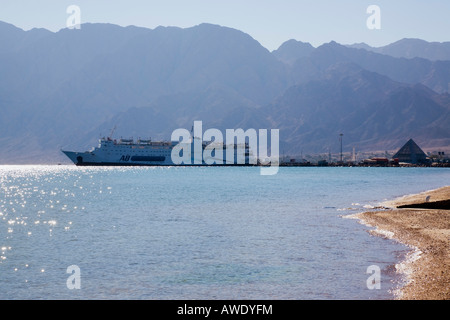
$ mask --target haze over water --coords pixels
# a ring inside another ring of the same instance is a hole
[[[449,185],[450,173],[446,168],[283,168],[275,176],[260,176],[259,168],[217,167],[80,168],[73,166],[0,166],[0,299],[389,299],[393,297],[391,291],[402,283],[393,266],[404,258],[408,248],[394,241],[368,235],[366,226],[340,216],[366,210],[364,206],[375,206],[383,200]],[[377,265],[382,269],[380,290],[368,290],[366,283],[368,266]],[[81,289],[68,289],[66,282],[70,275],[66,271],[71,264],[80,267]]]

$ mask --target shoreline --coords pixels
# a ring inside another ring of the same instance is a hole
[[[395,264],[396,271],[406,277],[406,283],[394,292],[394,299],[399,300],[450,300],[450,211],[447,207],[436,209],[423,209],[431,203],[446,203],[445,200],[450,200],[450,185],[418,194],[408,195],[381,203],[385,210],[364,212],[351,215],[346,217],[358,219],[361,223],[373,228],[369,233],[375,235],[396,240],[410,248],[405,260]],[[420,208],[397,208],[401,206],[410,206],[413,205]]]

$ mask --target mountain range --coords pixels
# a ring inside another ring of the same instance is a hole
[[[450,42],[429,42],[419,39],[415,39],[405,38],[388,45],[380,47],[372,47],[364,43],[355,44],[349,45],[349,47],[356,48],[361,48],[365,50],[388,55],[400,58],[424,58],[432,61],[441,60],[450,60]]]
[[[212,127],[224,130],[228,128],[280,129],[281,149],[288,154],[337,152],[339,132],[344,134],[344,148],[370,151],[400,148],[411,137],[423,148],[444,148],[450,146],[450,60],[447,43],[432,43],[415,39],[406,39],[382,48],[373,48],[362,44],[346,45],[330,42],[317,47],[295,40],[289,40],[272,53],[250,36],[238,30],[217,25],[203,24],[189,28],[163,27],[152,29],[131,26],[125,27],[108,24],[83,24],[79,30],[63,29],[55,33],[41,28],[26,31],[0,21],[0,164],[45,163],[67,162],[59,148],[87,150],[96,145],[99,137],[108,135],[115,126],[114,137],[169,139],[173,130],[179,128],[190,129],[194,120],[202,120],[204,129]]]

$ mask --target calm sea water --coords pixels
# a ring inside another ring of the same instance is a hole
[[[450,181],[450,170],[434,168],[281,168],[276,176],[260,176],[258,168],[193,168],[171,167],[143,168],[78,168],[74,166],[0,166],[0,299],[392,299],[392,290],[401,283],[394,267],[406,254],[408,248],[394,241],[371,236],[364,225],[340,216],[364,210],[364,206],[374,205],[383,200],[448,185]],[[368,266],[377,265],[381,270],[381,289],[369,290],[366,284]],[[67,268],[73,264],[79,268],[80,289],[69,289]]]

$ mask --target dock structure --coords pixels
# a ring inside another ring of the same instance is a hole
[[[415,143],[413,139],[409,139],[397,152],[394,156],[389,157],[387,151],[383,157],[377,156],[368,158],[358,162],[357,163],[354,151],[353,152],[353,161],[344,161],[341,153],[338,155],[339,159],[331,162],[331,153],[329,156],[329,161],[325,160],[324,155],[315,161],[308,161],[304,159],[298,160],[294,158],[285,157],[284,161],[281,161],[280,166],[289,167],[303,167],[307,166],[326,167],[343,167],[341,166],[350,167],[423,167],[427,166],[432,167],[450,167],[450,160],[448,157],[444,157],[445,153],[440,151],[435,158],[427,156],[423,150]]]

